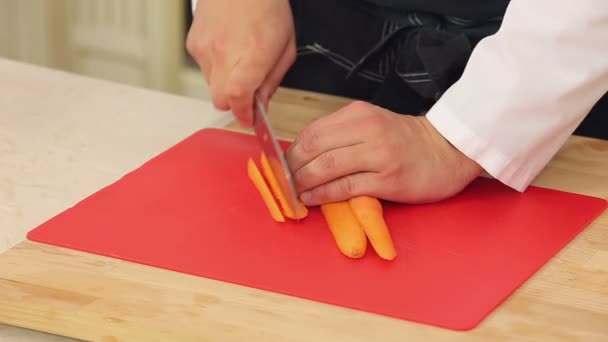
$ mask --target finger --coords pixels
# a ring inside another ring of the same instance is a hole
[[[212,65],[211,61],[207,54],[203,50],[203,48],[197,48],[191,47],[191,55],[199,67],[200,70],[204,77],[206,81],[209,85]],[[189,44],[194,44],[193,42]]]
[[[210,81],[212,70],[212,65],[209,59],[204,56],[202,56],[196,59],[196,60],[200,70],[207,84],[210,85]]]
[[[370,111],[375,110],[373,106],[357,101],[343,107],[332,113],[317,119],[310,123],[296,138],[286,151],[286,155],[289,166],[293,171],[298,169],[329,149],[343,147],[363,142],[370,132],[365,126],[367,123],[365,117],[370,117]]]
[[[370,114],[378,110],[378,108],[366,102],[357,100],[346,105],[340,108],[331,114],[325,115],[313,121],[309,126],[321,126],[336,125],[342,123],[361,120],[367,117],[370,117]]]
[[[220,110],[226,111],[230,109],[229,102],[228,98],[225,91],[226,83],[226,78],[229,72],[224,64],[216,64],[211,71],[209,84],[211,97],[212,102],[215,107]]]
[[[248,55],[242,58],[231,71],[226,84],[226,93],[230,107],[235,115],[243,125],[248,126],[252,125],[253,113],[253,100],[255,91],[259,88],[279,58],[280,50],[274,55],[268,54],[263,50],[252,49]]]
[[[209,50],[204,42],[202,42],[203,38],[201,38],[199,34],[198,36],[196,30],[200,30],[198,22],[193,24],[188,34],[186,45],[187,50],[190,55],[195,61],[204,77],[206,82],[209,84],[212,64],[210,58],[209,54]]]
[[[188,54],[198,63],[200,68],[201,61],[200,63],[199,59],[206,53],[205,35],[204,33],[205,31],[202,25],[202,21],[198,19],[200,17],[195,14],[192,19],[192,23],[187,33],[185,43],[185,47]]]
[[[281,83],[285,75],[294,63],[296,59],[295,40],[293,35],[283,51],[280,59],[276,65],[269,74],[260,88],[260,95],[265,106],[267,106],[270,99],[274,94]]]
[[[230,49],[225,42],[214,40],[208,44],[207,53],[202,55],[212,67],[209,78],[210,79],[209,84],[212,102],[217,109],[226,111],[230,109],[229,99],[227,95],[227,84],[228,78],[232,69],[239,61],[238,56],[227,54]]]
[[[364,128],[356,117],[352,119],[344,122],[332,123],[331,120],[321,120],[310,125],[303,130],[286,152],[286,158],[291,171],[296,172],[305,165],[326,152],[337,149],[361,144],[366,141],[367,135],[365,127]]]
[[[350,174],[314,188],[301,194],[300,199],[306,206],[313,206],[331,202],[344,201],[357,196],[366,195],[375,196],[373,189],[378,186],[379,177],[377,173],[364,172],[362,173]]]
[[[375,172],[379,171],[374,162],[374,152],[370,153],[368,145],[364,144],[335,149],[324,153],[320,155],[294,173],[294,178],[297,192],[304,192],[321,185],[355,173],[366,172]]]

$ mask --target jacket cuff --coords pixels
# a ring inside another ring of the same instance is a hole
[[[479,135],[472,129],[466,125],[441,101],[438,101],[426,115],[426,117],[439,133],[456,148],[468,157],[476,162],[490,175],[504,184],[520,192],[524,191],[537,175],[536,171],[528,167],[522,162],[508,156]]]

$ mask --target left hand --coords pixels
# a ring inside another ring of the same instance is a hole
[[[407,203],[421,203],[441,200],[453,196],[462,190],[482,172],[482,168],[451,145],[424,117],[401,115],[364,102],[357,101],[312,123],[304,129],[287,151],[286,155],[289,167],[293,171],[297,190],[303,203],[310,206],[349,199],[356,196],[367,195],[391,201]]]

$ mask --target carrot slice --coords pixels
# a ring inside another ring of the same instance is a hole
[[[260,194],[268,209],[273,219],[279,222],[285,222],[284,217],[278,205],[269,188],[260,171],[255,163],[253,159],[249,158],[248,163],[248,175],[251,180]]]
[[[261,163],[262,171],[266,179],[269,184],[273,194],[278,201],[280,205],[283,210],[283,214],[287,217],[293,219],[302,219],[308,215],[308,210],[306,206],[298,200],[296,202],[296,206],[295,210],[290,206],[288,201],[286,197],[282,192],[277,179],[272,169],[269,161],[265,153],[263,151],[261,157]],[[272,162],[278,162],[277,160]]]
[[[348,201],[337,202],[322,204],[321,209],[325,219],[339,249],[346,256],[352,258],[360,258],[366,253],[367,245],[367,238],[361,226],[355,216]]]
[[[380,257],[387,260],[391,260],[395,258],[397,254],[388,228],[384,219],[383,212],[383,208],[381,202],[376,198],[368,196],[357,196],[349,200],[350,205],[358,221],[362,227],[373,248]]]

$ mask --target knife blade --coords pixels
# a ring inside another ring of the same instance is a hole
[[[297,196],[293,176],[288,166],[284,153],[279,144],[273,132],[267,112],[257,92],[254,96],[255,105],[253,125],[255,133],[262,148],[268,159],[271,168],[279,184],[281,191],[285,195],[290,206],[295,210],[297,201]]]

